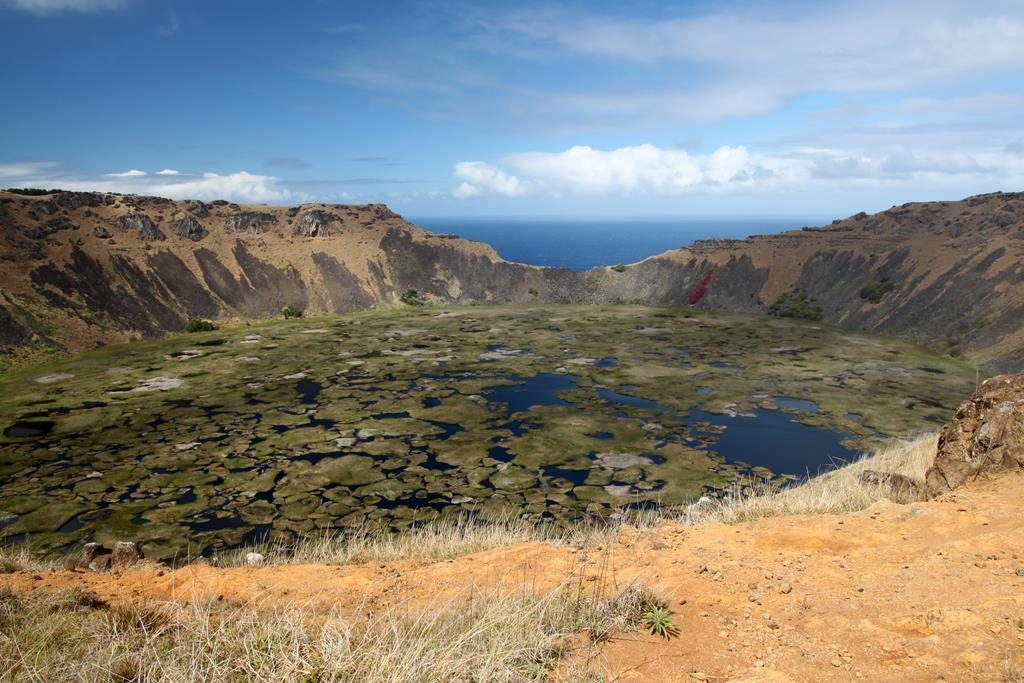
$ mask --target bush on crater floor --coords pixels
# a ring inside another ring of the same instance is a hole
[[[769,308],[769,313],[774,316],[779,317],[819,321],[823,318],[822,308],[801,289],[794,289],[781,295]]]
[[[185,326],[185,332],[190,333],[214,331],[216,328],[212,322],[203,319],[191,318]]]

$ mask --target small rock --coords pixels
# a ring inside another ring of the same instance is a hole
[[[788,594],[792,592],[792,587],[789,583],[785,583],[780,586],[779,591],[782,594]]]
[[[265,561],[265,557],[261,553],[253,552],[248,552],[245,557],[246,564],[250,566],[255,566],[262,565]]]

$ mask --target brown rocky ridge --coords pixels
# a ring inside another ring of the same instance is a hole
[[[1003,371],[1024,368],[1024,193],[996,193],[952,201],[905,204],[874,215],[858,214],[827,226],[739,240],[706,240],[621,269],[599,268],[582,272],[504,262],[489,245],[419,229],[382,205],[351,206],[319,204],[283,207],[75,192],[30,196],[0,191],[0,346],[8,351],[35,345],[79,350],[88,346],[180,331],[189,318],[244,319],[275,317],[285,305],[313,314],[367,309],[396,303],[406,290],[416,290],[418,301],[442,303],[642,303],[654,305],[690,305],[740,311],[784,311],[794,295],[807,299],[806,309],[828,321],[938,345]]]

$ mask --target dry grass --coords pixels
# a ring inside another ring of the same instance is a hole
[[[445,518],[398,533],[374,530],[358,530],[307,537],[292,545],[270,543],[225,554],[218,558],[218,565],[225,566],[244,564],[246,553],[254,551],[264,555],[266,562],[272,564],[348,564],[372,561],[416,560],[443,560],[523,542],[542,541],[557,544],[584,545],[593,535],[607,532],[607,525],[581,524],[570,529],[556,529],[540,526],[512,511],[487,519],[465,515]]]
[[[634,586],[609,599],[599,599],[565,587],[549,594],[477,594],[471,602],[450,602],[415,611],[398,607],[366,619],[335,614],[314,614],[299,608],[262,610],[219,603],[121,607],[108,606],[84,594],[35,592],[20,594],[0,592],[0,681],[162,681],[297,681],[312,682],[346,681],[402,683],[413,681],[524,681],[544,679],[571,649],[593,648],[593,642],[572,637],[583,629],[604,633],[634,626],[652,593]]]
[[[893,441],[876,453],[811,479],[801,485],[777,491],[756,482],[748,482],[720,500],[690,507],[679,515],[678,521],[691,524],[711,521],[733,523],[751,519],[788,515],[811,514],[841,514],[864,509],[883,499],[903,503],[918,499],[920,495],[918,491],[865,481],[861,477],[864,472],[873,471],[901,475],[923,485],[926,471],[934,461],[938,436],[931,434],[904,441]]]
[[[50,571],[62,568],[67,564],[60,560],[48,558],[34,551],[29,543],[22,543],[17,545],[0,547],[0,573],[10,573],[19,571],[34,572]]]

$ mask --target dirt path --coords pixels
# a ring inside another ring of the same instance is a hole
[[[663,526],[650,530],[625,532],[610,546],[582,551],[537,543],[517,545],[442,562],[412,561],[345,566],[314,565],[226,569],[197,565],[174,571],[149,567],[103,575],[71,572],[0,574],[0,585],[25,590],[81,586],[113,602],[143,599],[192,601],[215,598],[263,606],[298,604],[313,610],[342,609],[365,613],[401,602],[414,607],[450,599],[471,601],[479,589],[501,586],[514,590],[548,590],[574,580],[609,593],[639,578],[669,600],[680,637],[667,641],[638,634],[622,634],[603,646],[590,665],[623,681],[743,680],[748,681],[1019,681],[1006,672],[1024,672],[1024,475],[1013,474],[971,485],[937,501],[907,505],[880,503],[864,512],[843,516],[787,517],[735,525]]]

